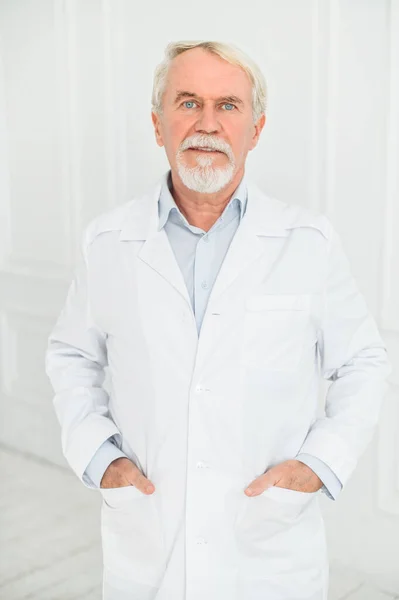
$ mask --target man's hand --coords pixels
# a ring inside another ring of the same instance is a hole
[[[155,486],[144,476],[136,465],[129,459],[124,457],[120,457],[111,462],[104,473],[100,483],[100,488],[110,488],[123,487],[131,485],[135,486],[142,492],[147,495],[152,494],[155,490]]]
[[[271,468],[251,482],[249,486],[244,490],[246,495],[253,496],[259,495],[269,487],[274,486],[285,488],[308,493],[318,491],[324,484],[312,469],[300,461],[294,459],[285,461]],[[252,494],[249,490],[253,490]]]

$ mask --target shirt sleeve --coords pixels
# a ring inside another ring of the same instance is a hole
[[[108,466],[116,459],[122,457],[128,457],[112,442],[113,438],[112,436],[104,441],[93,456],[84,473],[84,477],[89,479],[94,486],[100,488],[101,480]]]
[[[331,500],[336,500],[343,486],[339,479],[328,465],[320,459],[312,455],[304,453],[300,453],[295,458],[310,467],[323,482],[322,492],[326,494]]]

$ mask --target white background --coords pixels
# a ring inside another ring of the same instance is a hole
[[[337,503],[323,498],[332,562],[360,570],[386,589],[399,594],[399,235],[399,0],[253,0],[217,3],[213,0],[140,3],[134,0],[0,0],[0,443],[64,465],[60,449],[60,434],[52,406],[52,391],[43,369],[46,339],[63,303],[75,263],[82,229],[92,217],[127,200],[151,186],[168,167],[164,150],[156,145],[150,115],[153,71],[169,41],[183,39],[212,39],[236,43],[259,63],[269,85],[268,119],[257,148],[248,155],[247,172],[262,190],[284,201],[301,204],[327,213],[341,234],[357,280],[380,327],[394,365],[391,390],[385,402],[377,434]]]

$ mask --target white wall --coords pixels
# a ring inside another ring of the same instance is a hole
[[[399,201],[399,0],[252,0],[225,4],[204,0],[194,5],[181,0],[140,4],[134,0],[0,0],[0,441],[64,465],[58,428],[51,403],[52,393],[42,365],[47,336],[62,304],[73,269],[82,229],[91,217],[145,189],[169,167],[164,152],[155,143],[150,114],[152,75],[167,42],[178,39],[218,39],[237,43],[261,65],[269,85],[269,117],[258,146],[248,157],[247,172],[263,190],[283,200],[326,211],[342,235],[355,275],[386,340],[394,366],[391,392],[385,403],[379,430],[338,502],[324,501],[332,562],[363,570],[387,589],[399,594],[399,274]]]

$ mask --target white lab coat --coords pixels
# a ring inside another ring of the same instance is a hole
[[[93,487],[82,475],[101,442],[114,434],[120,447],[155,485],[156,491],[148,497],[132,486],[102,490],[101,529],[104,564],[103,600],[326,600],[329,577],[325,532],[318,495],[273,487],[253,499],[243,493],[249,483],[272,466],[305,452],[323,459],[345,485],[374,431],[390,368],[382,340],[353,279],[338,236],[325,216],[270,198],[249,182],[247,211],[232,242],[211,293],[199,338],[185,283],[164,230],[157,232],[157,204],[160,180],[149,192],[95,218],[86,228],[81,261],[63,309],[50,336],[45,365],[55,391],[54,405],[62,430],[62,450],[70,466],[87,487]],[[331,380],[323,416],[318,413],[320,375]],[[102,386],[107,363],[112,384],[108,394]]]

